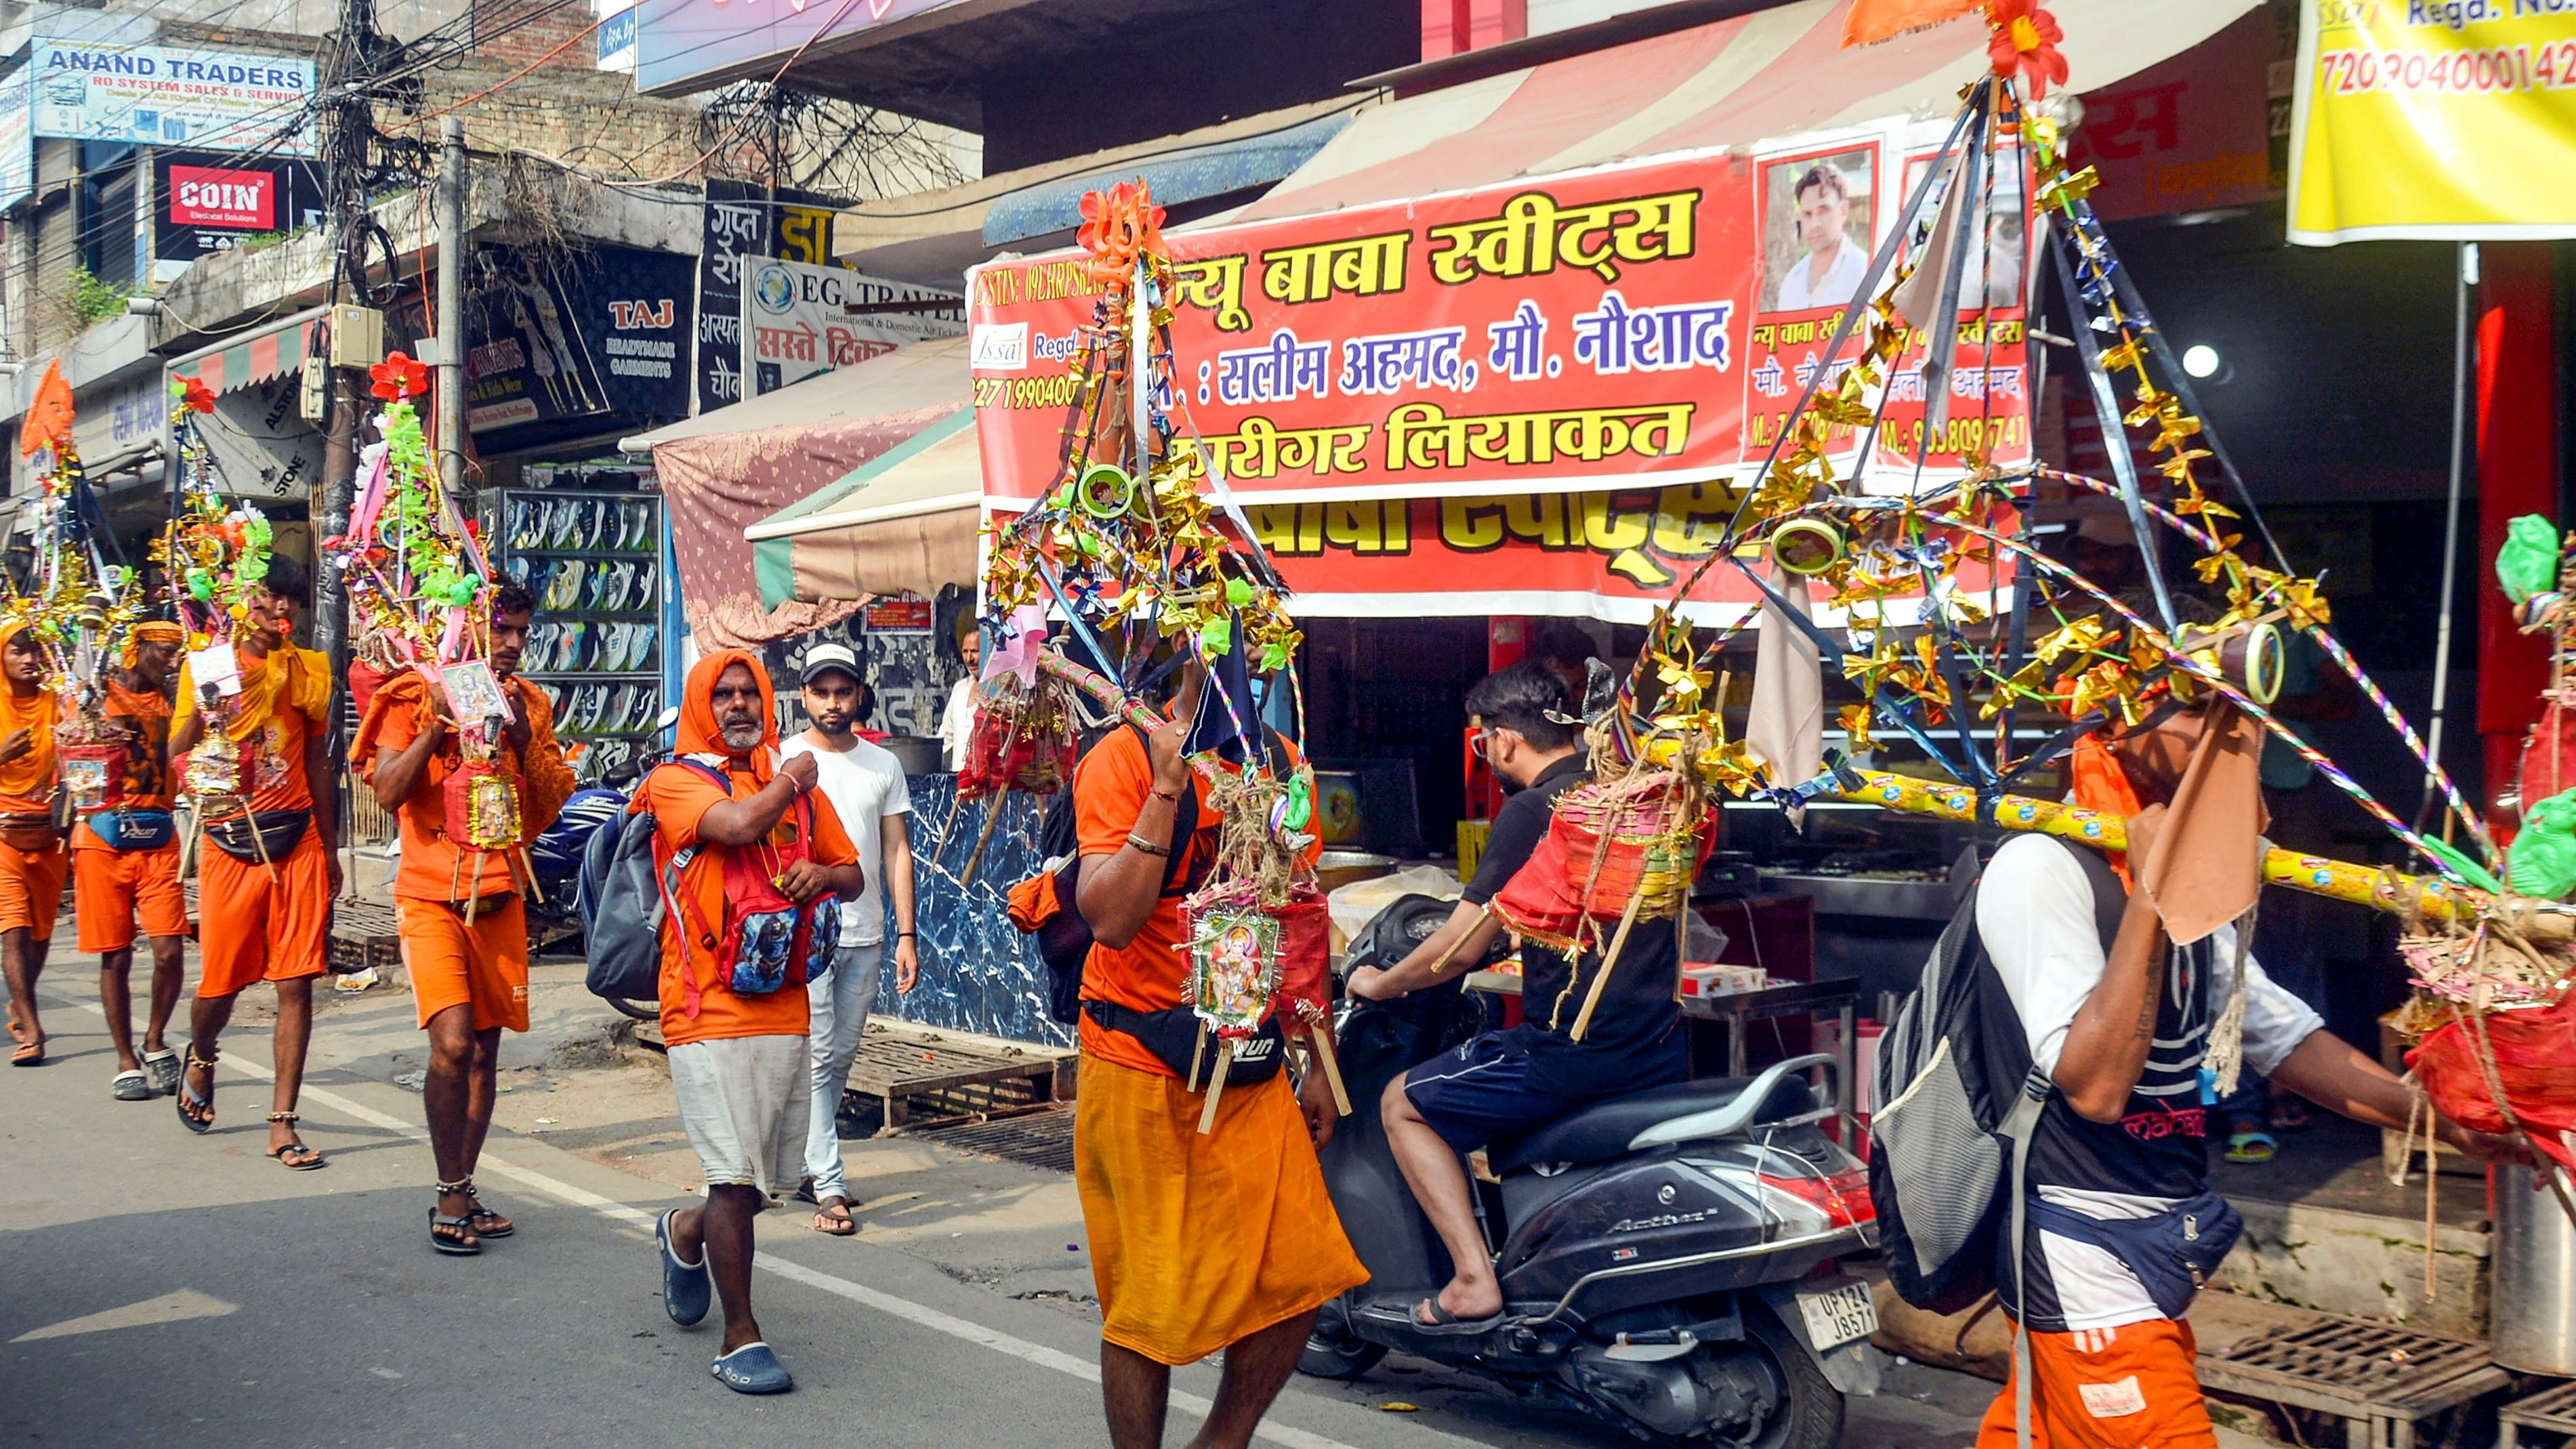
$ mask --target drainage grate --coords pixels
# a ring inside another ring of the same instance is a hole
[[[2535,1431],[2543,1435],[2569,1436],[2569,1442],[2576,1442],[2576,1382],[2570,1382],[2506,1405],[2499,1412],[2500,1439],[2498,1449],[2517,1449],[2524,1435]]]
[[[2249,1338],[2199,1361],[2203,1386],[2345,1418],[2351,1449],[2409,1449],[2418,1422],[2510,1385],[2510,1376],[2493,1365],[2484,1344],[2440,1337],[2377,1322],[2336,1318],[2284,1334]]]
[[[909,1129],[905,1135],[937,1143],[954,1150],[1066,1173],[1073,1171],[1073,1134],[1075,1114],[1069,1104],[996,1118]]]

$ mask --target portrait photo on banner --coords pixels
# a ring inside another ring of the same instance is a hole
[[[1760,311],[1770,313],[1840,306],[1850,302],[1866,275],[1874,226],[1876,153],[1867,147],[1765,162],[1762,181],[1764,265]]]
[[[1983,271],[1985,284],[1984,306],[1996,309],[2021,307],[2026,297],[2030,258],[2025,198],[2028,191],[2021,150],[2017,147],[1997,152],[1994,168],[1980,179],[1980,189],[1985,199],[1983,223],[1984,253],[1971,261],[1971,267]],[[1914,255],[1927,242],[1947,189],[1960,175],[1956,167],[1935,182],[1907,244],[1907,255]],[[1910,157],[1897,205],[1911,195],[1931,163],[1930,157]],[[1980,309],[1974,269],[1962,281],[1958,307],[1963,314]]]

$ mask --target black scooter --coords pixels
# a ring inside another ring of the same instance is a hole
[[[1866,1343],[1877,1322],[1867,1283],[1837,1268],[1836,1257],[1874,1250],[1877,1233],[1863,1166],[1817,1129],[1829,1112],[1801,1074],[1834,1058],[1818,1055],[1787,1060],[1751,1078],[1694,1081],[1601,1102],[1485,1152],[1493,1182],[1474,1177],[1476,1203],[1507,1303],[1503,1320],[1479,1334],[1424,1333],[1413,1310],[1451,1277],[1450,1259],[1393,1162],[1377,1107],[1387,1081],[1482,1027],[1484,1008],[1452,985],[1381,1004],[1345,1000],[1339,1058],[1355,1106],[1321,1156],[1340,1220],[1372,1279],[1324,1308],[1299,1368],[1310,1375],[1345,1380],[1365,1374],[1391,1349],[1489,1376],[1516,1393],[1572,1405],[1648,1439],[1780,1449],[1832,1449],[1841,1436],[1845,1394],[1874,1392],[1879,1371]],[[1395,959],[1449,908],[1410,897],[1390,907],[1355,940],[1350,965]]]

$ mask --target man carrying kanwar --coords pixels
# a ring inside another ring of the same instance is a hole
[[[2077,804],[2128,818],[2127,852],[2121,861],[2043,834],[2016,834],[1995,853],[1976,888],[1975,932],[1993,972],[1979,977],[1984,1011],[2008,1023],[1988,1066],[1996,1081],[2020,1077],[2019,1052],[2052,1084],[2028,1150],[2028,1220],[2017,1301],[2008,1235],[2000,1234],[2005,1301],[2027,1328],[2033,1449],[2131,1449],[2216,1443],[2195,1373],[2195,1342],[2183,1312],[2241,1230],[2241,1218],[2208,1187],[2201,1077],[2204,1063],[2224,1082],[2238,1065],[2362,1123],[2405,1128],[2411,1090],[2373,1059],[2323,1030],[2318,1014],[2269,979],[2239,938],[2261,890],[2260,724],[2226,702],[2205,697],[2102,739],[2088,735],[2072,760]],[[1981,1423],[1978,1449],[2015,1449],[2019,1382],[2008,1382]],[[2439,1121],[2442,1139],[2473,1158],[2517,1161],[2519,1144]]]
[[[238,747],[245,795],[200,803],[206,845],[200,864],[200,983],[176,1108],[185,1126],[202,1134],[215,1124],[214,1074],[219,1038],[242,991],[263,980],[274,985],[279,1003],[272,1043],[274,1074],[268,1155],[292,1170],[318,1170],[327,1160],[300,1139],[297,1108],[311,1028],[313,982],[325,973],[332,903],[341,888],[336,792],[330,787],[326,732],[335,688],[328,658],[291,643],[295,607],[309,603],[309,574],[298,560],[275,554],[262,581],[247,588],[246,613],[233,634],[240,684],[222,731]],[[182,664],[171,734],[173,760],[197,748],[207,733],[206,715],[189,664]]]
[[[1195,655],[1187,662],[1171,721],[1144,738],[1136,728],[1115,729],[1082,757],[1072,786],[1080,857],[1077,904],[1095,939],[1082,977],[1081,1073],[1075,1133],[1076,1173],[1102,1313],[1102,1383],[1111,1438],[1118,1449],[1153,1449],[1163,1438],[1171,1368],[1224,1351],[1224,1374],[1212,1410],[1192,1445],[1231,1449],[1246,1445],[1301,1355],[1320,1306],[1367,1279],[1328,1197],[1316,1153],[1336,1123],[1336,1105],[1319,1070],[1293,1095],[1284,1076],[1223,1091],[1211,1132],[1198,1131],[1205,1099],[1184,1084],[1183,1070],[1134,1033],[1155,1021],[1189,1018],[1181,899],[1202,882],[1216,858],[1223,817],[1190,782],[1192,746],[1233,733]],[[1190,819],[1179,818],[1185,793],[1196,805]]]
[[[461,1256],[477,1254],[483,1242],[512,1236],[516,1224],[481,1203],[473,1178],[494,1109],[500,1033],[528,1030],[528,942],[517,852],[475,850],[450,837],[446,784],[465,764],[447,694],[416,668],[392,675],[376,690],[349,751],[386,810],[397,813],[401,861],[393,886],[400,948],[430,1052],[423,1089],[424,1106],[438,1177],[429,1238],[438,1253]],[[532,838],[551,824],[574,789],[545,693],[516,673],[534,614],[535,596],[523,586],[508,583],[495,591],[490,608],[486,661],[515,711],[503,728],[496,763],[519,784],[521,839]]]
[[[773,686],[756,655],[727,649],[702,657],[687,676],[675,757],[640,782],[632,809],[654,816],[656,873],[670,897],[661,926],[660,1016],[678,1112],[708,1184],[703,1206],[665,1211],[655,1229],[667,1314],[684,1328],[703,1320],[713,1295],[723,1299],[724,1337],[711,1371],[728,1388],[747,1395],[785,1392],[794,1381],[762,1335],[750,1299],[755,1219],[765,1201],[793,1189],[803,1174],[811,1093],[806,980],[829,964],[824,949],[837,934],[837,904],[858,898],[864,884],[857,851],[827,798],[817,791],[818,764],[810,754],[780,759]],[[755,937],[786,942],[776,953],[742,949]]]
[[[179,1054],[166,1045],[165,1031],[184,984],[184,952],[188,923],[174,819],[168,748],[173,708],[170,694],[185,633],[177,623],[153,620],[134,623],[125,634],[118,666],[105,677],[101,712],[124,748],[117,806],[76,820],[70,836],[79,950],[101,958],[101,1000],[120,1067],[111,1087],[117,1101],[146,1101],[154,1090],[175,1094],[181,1074]],[[138,919],[153,956],[146,1027],[139,1059],[132,1035],[131,976]]]
[[[0,622],[0,952],[10,999],[9,1027],[16,1044],[10,1065],[23,1068],[43,1064],[48,1046],[34,989],[45,964],[68,864],[63,840],[54,823],[54,798],[58,789],[55,733],[60,701],[43,683],[44,659],[40,640],[27,620]]]
[[[1455,1049],[1393,1078],[1382,1100],[1381,1120],[1397,1163],[1451,1256],[1454,1276],[1435,1296],[1414,1306],[1415,1328],[1427,1334],[1470,1335],[1492,1330],[1504,1311],[1503,1294],[1474,1207],[1463,1158],[1497,1138],[1529,1132],[1592,1102],[1686,1079],[1688,1046],[1677,1003],[1680,950],[1672,930],[1638,930],[1610,965],[1595,951],[1576,963],[1532,940],[1522,942],[1524,1024],[1478,1034]],[[1355,971],[1347,989],[1362,1000],[1387,1000],[1462,974],[1459,963],[1477,962],[1503,925],[1486,907],[1527,864],[1547,833],[1557,795],[1589,779],[1563,673],[1551,663],[1526,659],[1480,681],[1466,696],[1479,753],[1515,791],[1498,812],[1474,876],[1449,920],[1393,967]],[[1591,974],[1610,971],[1583,1041],[1571,1036]]]

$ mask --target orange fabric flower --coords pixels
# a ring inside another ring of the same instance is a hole
[[[389,401],[398,401],[413,396],[425,395],[428,389],[427,367],[397,349],[370,370],[373,396]]]
[[[2043,99],[2049,85],[2065,83],[2069,68],[2058,48],[2065,36],[2053,16],[2033,0],[1988,0],[1986,11],[1990,28],[1989,57],[1993,74],[2008,79],[2018,74],[2030,85],[2030,99]]]
[[[1152,203],[1149,186],[1142,180],[1116,183],[1106,192],[1087,192],[1080,201],[1081,222],[1076,242],[1092,255],[1088,266],[1094,275],[1114,288],[1129,278],[1140,255],[1158,253],[1164,248],[1160,232],[1166,210]]]

